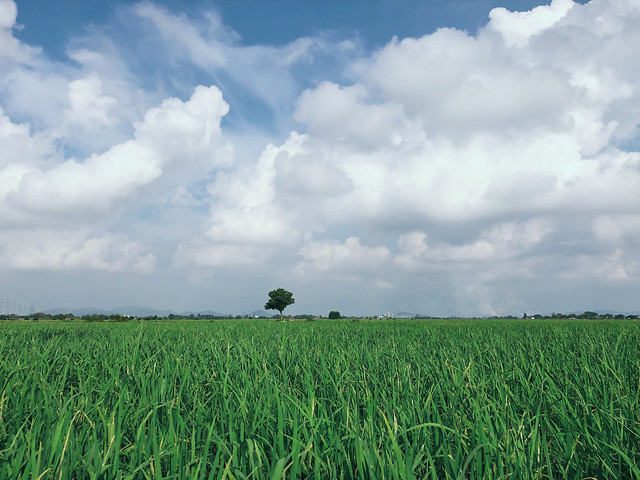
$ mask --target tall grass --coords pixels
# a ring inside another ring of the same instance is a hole
[[[0,478],[60,479],[83,478],[274,478],[435,479],[640,478],[640,322],[489,322],[449,321],[349,323],[338,322],[282,323],[249,322],[98,324],[0,324]]]

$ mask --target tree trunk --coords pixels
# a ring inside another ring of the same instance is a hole
[[[282,310],[280,311],[281,317],[281,321],[283,321],[283,311]]]

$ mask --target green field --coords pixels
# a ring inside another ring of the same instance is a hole
[[[386,321],[358,322],[321,320],[314,322],[232,321],[201,322],[59,323],[1,322],[0,332],[0,479],[11,478],[338,478],[443,479],[554,478],[640,479],[640,321]]]

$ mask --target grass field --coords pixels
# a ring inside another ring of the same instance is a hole
[[[313,322],[238,321],[234,322],[39,323],[0,322],[0,479],[11,478],[338,478],[443,479],[554,478],[640,479],[640,321],[380,321],[356,323],[326,320]]]

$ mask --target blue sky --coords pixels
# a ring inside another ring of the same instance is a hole
[[[388,0],[331,0],[323,2],[305,1],[249,1],[227,0],[215,2],[207,1],[186,2],[174,0],[162,0],[153,3],[172,11],[196,17],[203,11],[216,11],[228,26],[238,33],[244,42],[249,44],[262,43],[276,44],[288,42],[300,37],[326,32],[346,37],[361,37],[369,47],[385,45],[392,36],[421,36],[442,27],[452,27],[469,31],[473,33],[486,24],[488,12],[497,5],[506,6],[514,10],[528,10],[545,2],[533,0],[512,0],[506,4],[488,0],[468,0],[445,2],[430,0],[406,0],[401,4]],[[43,46],[54,55],[63,54],[67,42],[76,34],[91,25],[99,26],[111,21],[118,11],[132,3],[122,1],[88,2],[81,0],[62,0],[58,1],[23,2],[19,4],[19,23],[27,27],[16,36],[27,42]]]
[[[29,1],[0,0],[0,287],[0,294],[41,308],[94,306],[102,309],[137,303],[163,309],[246,313],[264,306],[267,291],[280,286],[293,291],[297,300],[291,312],[372,314],[394,311],[448,315],[490,315],[594,309],[638,311],[635,293],[640,281],[640,214],[638,210],[640,97],[640,7],[635,0],[462,2],[406,1],[133,2]]]

